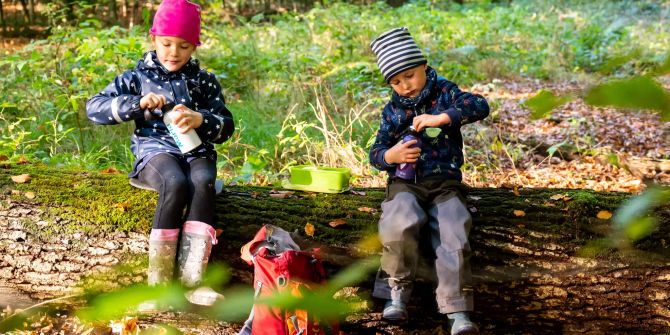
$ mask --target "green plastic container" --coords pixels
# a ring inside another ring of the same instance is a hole
[[[298,165],[290,168],[290,179],[283,182],[283,188],[305,191],[328,193],[339,193],[347,191],[349,188],[350,170],[347,168],[321,167],[306,165]]]

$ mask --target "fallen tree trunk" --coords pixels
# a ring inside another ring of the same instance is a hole
[[[652,235],[636,244],[635,253],[621,253],[600,242],[609,230],[610,221],[595,217],[600,210],[614,211],[630,194],[596,192],[585,190],[533,189],[515,191],[502,189],[474,189],[469,196],[469,206],[474,218],[474,227],[471,235],[476,312],[475,317],[489,332],[596,333],[661,333],[670,330],[670,284],[669,211],[667,206],[656,212],[662,223]],[[65,294],[81,283],[105,285],[112,288],[144,280],[147,237],[157,197],[156,193],[130,188],[124,175],[60,170],[27,164],[3,166],[1,179],[3,204],[0,217],[0,286],[14,287],[39,299]],[[229,187],[219,196],[216,205],[220,243],[214,251],[214,259],[224,260],[237,269],[235,280],[249,281],[251,269],[239,261],[239,249],[263,223],[275,224],[302,237],[301,244],[322,246],[329,270],[334,271],[369,253],[361,248],[359,241],[374,234],[384,190],[369,189],[341,194],[276,193],[269,188]],[[444,321],[440,315],[425,313],[427,305],[435,309],[431,285],[418,285],[409,313],[425,316],[413,329],[432,329]],[[362,313],[351,317],[345,325],[352,331],[379,327],[379,314]],[[104,270],[121,264],[131,269],[121,272]],[[304,234],[307,223],[315,226],[313,237]],[[372,275],[361,289],[369,291]],[[28,174],[18,179],[19,184],[10,178]],[[340,225],[330,226],[336,219]]]

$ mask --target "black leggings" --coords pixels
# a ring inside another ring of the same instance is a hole
[[[153,229],[170,229],[181,228],[184,221],[200,221],[212,225],[214,221],[215,190],[216,170],[215,162],[204,158],[195,159],[189,163],[169,154],[159,154],[151,159],[139,173],[138,178],[141,182],[149,185],[160,192],[153,222]]]

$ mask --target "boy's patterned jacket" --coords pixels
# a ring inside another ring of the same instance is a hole
[[[131,139],[131,149],[136,158],[130,177],[134,177],[152,157],[159,153],[167,153],[184,156],[188,161],[202,157],[216,160],[216,153],[212,143],[222,143],[230,137],[235,129],[230,111],[226,108],[220,85],[213,74],[200,69],[198,60],[191,59],[177,72],[168,72],[157,60],[155,52],[146,52],[135,68],[120,75],[102,91],[91,98],[87,103],[87,114],[90,120],[97,124],[111,125],[134,120],[136,128]],[[154,120],[145,120],[144,112],[139,106],[141,97],[151,92],[166,96],[168,103],[183,104],[192,110],[202,113],[204,122],[196,131],[204,144],[187,154],[181,153],[162,120],[162,113],[155,111],[159,116]]]
[[[441,178],[461,181],[462,177],[460,169],[463,163],[463,141],[460,129],[461,125],[474,122],[485,118],[489,113],[489,106],[485,99],[480,95],[461,91],[457,85],[437,75],[433,68],[427,67],[427,82],[419,97],[413,99],[401,97],[395,91],[391,100],[383,109],[380,128],[377,134],[375,142],[371,148],[369,157],[372,165],[378,169],[387,171],[390,178],[394,177],[397,164],[387,164],[383,158],[386,151],[397,143],[412,124],[414,117],[418,115],[447,113],[451,119],[451,124],[442,126],[439,134],[433,138],[429,137],[424,130],[420,133],[421,149],[421,154],[416,167],[416,181],[427,178]]]

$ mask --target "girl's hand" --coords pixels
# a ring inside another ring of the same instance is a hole
[[[195,129],[201,126],[203,121],[203,117],[201,113],[193,111],[184,105],[180,104],[175,106],[173,110],[180,111],[173,119],[173,123],[178,127],[182,129],[182,133],[185,133],[191,129]]]
[[[448,114],[444,113],[435,115],[425,114],[417,116],[413,118],[413,127],[419,132],[428,127],[439,127],[451,123],[451,120]]]
[[[140,103],[140,109],[154,110],[162,108],[166,103],[166,97],[163,95],[158,95],[154,93],[148,93],[141,98]]]
[[[384,155],[384,160],[389,164],[412,163],[417,161],[421,153],[421,149],[417,147],[415,148],[411,148],[409,147],[417,143],[417,140],[411,140],[404,143],[399,142],[395,145],[386,151]]]

